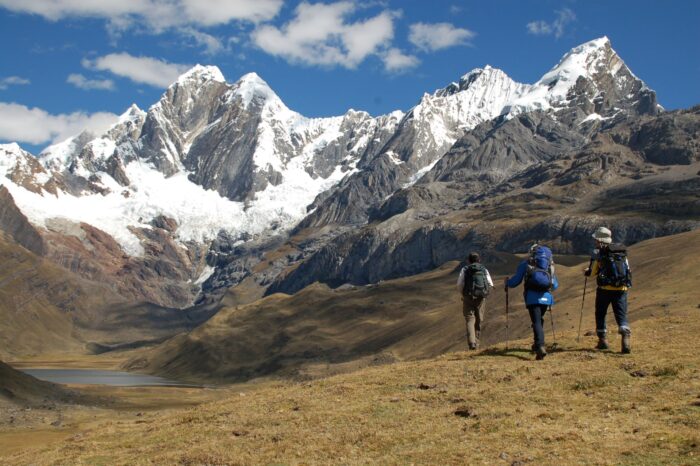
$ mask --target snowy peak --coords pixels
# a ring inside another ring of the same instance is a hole
[[[535,110],[552,110],[563,115],[570,123],[592,115],[602,118],[611,118],[619,115],[621,111],[630,112],[634,114],[653,114],[659,111],[654,92],[632,73],[612,47],[608,37],[602,37],[577,46],[563,56],[559,63],[546,73],[520,96],[512,101],[505,112],[512,115]]]
[[[461,92],[470,90],[474,93],[478,93],[487,88],[498,88],[500,83],[509,82],[515,83],[506,73],[499,69],[487,65],[483,68],[476,68],[461,77],[459,82],[454,82],[442,89],[437,90],[433,95],[439,97],[444,97]]]
[[[225,83],[226,81],[222,72],[217,66],[205,66],[198,64],[186,72],[178,77],[178,79],[170,86],[183,85],[202,84],[206,82],[212,81],[221,83]]]
[[[276,93],[271,89],[267,82],[262,79],[257,73],[252,72],[244,75],[232,86],[228,100],[231,101],[238,98],[244,107],[248,108],[252,102],[262,107],[267,103],[272,103],[285,109],[287,108]]]
[[[146,112],[142,110],[134,103],[119,117],[118,123],[123,123],[129,121],[135,121],[142,118],[146,117]]]
[[[16,143],[12,142],[7,144],[0,144],[0,150],[3,155],[3,158],[8,156],[12,156],[26,152]]]
[[[61,172],[67,168],[71,163],[80,153],[83,148],[91,141],[98,136],[89,131],[83,131],[76,136],[67,139],[61,142],[48,146],[39,154],[38,159],[43,166],[47,169]]]
[[[49,181],[50,177],[35,157],[15,143],[8,144],[0,144],[0,186],[6,185],[13,186],[20,186],[27,191],[31,192],[40,193],[43,187],[42,185]]]
[[[606,73],[615,76],[623,68],[628,71],[627,67],[617,54],[612,48],[607,36],[584,43],[574,48],[563,57],[560,62],[540,79],[534,86],[547,86],[551,97],[555,100],[563,100],[571,87],[575,84],[579,77],[583,77],[593,80],[600,74]]]
[[[405,134],[412,139],[410,143],[406,140],[396,140],[397,146],[391,149],[400,156],[401,160],[406,161],[419,170],[427,169],[441,157],[458,138],[481,123],[498,117],[509,102],[521,95],[528,87],[514,81],[502,71],[490,66],[475,69],[463,76],[460,80],[430,94],[425,93],[419,104],[406,115],[404,127],[409,124],[410,128]]]

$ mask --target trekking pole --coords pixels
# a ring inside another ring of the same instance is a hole
[[[580,316],[579,326],[578,333],[576,341],[579,342],[581,332],[583,316],[585,299],[587,284],[588,275],[585,275],[584,286]],[[588,267],[588,272],[592,269],[594,258],[598,252],[594,251],[590,259]]]
[[[508,350],[509,342],[509,296],[508,289],[507,285],[505,289],[506,295],[506,350]]]
[[[577,343],[579,342],[581,334],[582,323],[583,317],[585,298],[586,295],[587,281],[588,276],[586,276],[584,281],[584,285],[582,301],[581,309],[580,314],[580,318],[578,331],[577,340],[576,338]]]
[[[556,347],[556,341],[554,324],[553,315],[551,305],[549,309],[551,323],[553,339],[553,343],[552,348]]]

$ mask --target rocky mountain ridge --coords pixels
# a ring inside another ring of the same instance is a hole
[[[648,121],[647,131],[636,133],[626,146],[653,153],[649,161],[665,159],[666,146],[651,149],[649,139],[663,133],[675,142],[676,123],[662,123],[655,94],[631,72],[604,37],[574,48],[534,85],[516,83],[501,71],[487,66],[464,75],[460,80],[423,97],[413,109],[378,117],[352,110],[339,117],[309,119],[289,109],[258,75],[251,73],[229,85],[217,67],[196,66],[170,86],[159,101],[145,112],[132,105],[109,131],[98,137],[85,133],[45,149],[37,159],[13,145],[0,146],[0,177],[13,203],[44,242],[45,255],[87,278],[111,281],[121,294],[172,307],[187,307],[257,272],[259,284],[281,290],[295,289],[280,284],[320,257],[335,241],[355,241],[378,223],[385,229],[413,238],[426,221],[464,208],[477,196],[508,189],[513,178],[540,164],[555,163],[562,153],[575,157],[597,134],[638,119]],[[260,268],[264,256],[289,240],[289,232],[309,238],[291,259]],[[439,259],[418,267],[405,267],[399,260],[389,277],[439,264]],[[689,163],[696,159],[694,146],[688,145],[674,156]],[[387,261],[386,244],[382,239],[371,254]],[[295,284],[321,279],[328,270],[321,268]],[[352,253],[343,267],[354,270]],[[539,172],[528,183],[542,184]],[[347,273],[331,280],[348,280]],[[429,206],[418,213],[415,205]],[[693,116],[686,124],[694,128]]]

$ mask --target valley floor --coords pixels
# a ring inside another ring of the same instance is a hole
[[[587,336],[577,343],[573,330],[557,337],[558,347],[543,362],[533,362],[528,339],[494,346],[478,352],[455,352],[433,359],[384,365],[315,381],[279,382],[235,386],[212,393],[182,389],[132,389],[110,394],[114,407],[66,409],[62,426],[53,428],[41,427],[35,432],[5,424],[0,427],[0,464],[26,464],[474,464],[700,464],[700,361],[695,344],[700,330],[700,303],[675,304],[633,324],[633,354],[624,356],[614,351],[593,351],[595,337]],[[186,408],[178,403],[197,403],[219,397],[214,401]]]

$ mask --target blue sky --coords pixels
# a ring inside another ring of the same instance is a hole
[[[275,0],[0,0],[0,142],[16,141],[32,152],[80,131],[83,127],[100,128],[134,103],[145,109],[156,102],[173,77],[195,63],[218,65],[229,82],[234,82],[242,75],[253,70],[266,80],[290,108],[308,116],[340,115],[351,107],[376,115],[413,106],[423,94],[446,85],[472,69],[488,64],[501,69],[518,82],[533,83],[572,47],[605,34],[633,72],[657,92],[660,103],[670,110],[700,104],[700,2],[618,1],[591,0],[583,1],[518,0],[485,2],[436,0],[295,2]]]

